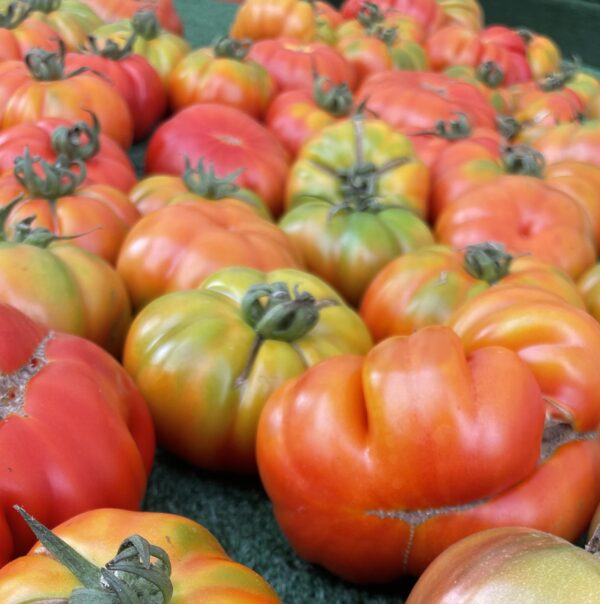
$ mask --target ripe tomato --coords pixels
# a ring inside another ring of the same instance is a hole
[[[257,215],[256,211],[243,203],[235,200],[223,201],[216,204],[191,201],[173,204],[143,216],[131,230],[122,245],[117,264],[117,269],[123,278],[130,293],[134,308],[140,308],[152,300],[168,292],[194,289],[213,272],[221,268],[231,266],[247,266],[267,271],[283,267],[302,268],[302,261],[286,234],[271,222]]]
[[[0,522],[0,560],[3,565],[13,556],[25,553],[35,540],[12,506],[16,504],[23,505],[44,523],[54,525],[86,510],[109,506],[136,509],[140,504],[154,455],[154,431],[146,405],[131,379],[113,357],[88,340],[75,336],[54,332],[30,319],[12,306],[0,305],[0,328],[3,335],[0,351],[0,365],[4,379],[1,385],[2,406],[0,440],[3,462],[0,478],[0,496],[2,503]]]
[[[270,586],[254,571],[230,559],[214,536],[200,524],[178,515],[154,512],[140,512],[103,508],[80,514],[54,528],[55,539],[48,537],[49,530],[29,518],[45,547],[40,542],[25,555],[0,569],[0,600],[17,604],[27,601],[64,602],[82,597],[97,599],[124,597],[133,594],[138,602],[158,602],[184,604],[203,602],[235,604],[278,604],[280,600]],[[96,578],[96,582],[90,582],[90,574]],[[61,547],[55,548],[57,537]]]
[[[453,602],[476,602],[480,604],[496,604],[502,600],[518,602],[522,604],[571,604],[575,602],[593,602],[600,590],[600,563],[592,548],[587,552],[556,536],[545,532],[518,527],[509,527],[487,530],[470,536],[448,548],[425,571],[412,590],[405,604],[449,604]]]
[[[107,184],[127,194],[137,181],[132,161],[122,148],[112,139],[100,131],[100,125],[96,118],[92,116],[93,126],[84,121],[73,123],[67,120],[58,118],[47,118],[33,122],[28,122],[15,125],[0,131],[0,175],[13,172],[15,159],[23,154],[27,146],[32,156],[38,156],[50,163],[55,163],[60,156],[65,166],[77,169],[76,161],[85,161],[86,177],[82,184]]]
[[[140,388],[150,406],[161,445],[199,467],[249,473],[256,472],[255,438],[259,415],[269,395],[287,379],[297,376],[314,364],[333,355],[366,353],[372,344],[368,331],[356,313],[346,305],[335,291],[315,276],[293,269],[281,269],[264,273],[253,268],[225,268],[212,274],[195,290],[165,295],[155,300],[140,311],[130,329],[124,351],[124,365]],[[177,385],[184,383],[191,387],[182,389]]]
[[[389,581],[405,573],[418,574],[448,546],[469,534],[491,527],[520,525],[545,530],[573,540],[586,528],[600,498],[600,439],[595,425],[582,434],[567,422],[545,424],[545,404],[533,372],[515,352],[498,345],[464,346],[452,328],[432,325],[410,335],[388,338],[371,349],[365,357],[344,355],[325,360],[284,384],[270,398],[261,415],[257,437],[257,458],[261,478],[283,532],[301,557],[320,564],[349,580],[367,583]],[[530,320],[521,322],[530,334]],[[563,323],[551,323],[559,331]]]
[[[184,171],[186,158],[193,164],[201,159],[214,165],[215,174],[221,178],[241,169],[235,181],[240,186],[252,190],[262,198],[274,216],[281,213],[289,160],[286,151],[275,137],[267,128],[237,109],[215,104],[197,104],[182,110],[165,122],[157,129],[148,143],[145,161],[145,171],[149,174],[155,173],[180,175]]]

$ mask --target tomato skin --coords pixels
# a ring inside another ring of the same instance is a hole
[[[455,250],[446,246],[436,245],[421,248],[405,254],[385,265],[370,283],[361,302],[360,313],[376,341],[395,335],[407,335],[422,327],[432,324],[445,324],[460,306],[488,289],[516,285],[539,287],[559,296],[576,307],[584,309],[584,303],[573,280],[565,273],[553,265],[541,261],[531,256],[522,256],[512,259],[508,273],[492,284],[470,273],[465,266],[465,250]]]
[[[321,76],[326,77],[334,84],[347,83],[351,90],[355,89],[356,77],[353,68],[338,50],[326,44],[319,42],[300,42],[291,38],[280,37],[276,39],[260,40],[254,43],[249,52],[248,57],[263,66],[270,74],[280,91],[285,90],[301,89],[312,90],[313,80],[313,74],[315,70]]]
[[[428,72],[386,71],[367,78],[355,95],[358,102],[367,100],[366,110],[373,113],[400,131],[410,134],[416,131],[434,129],[438,120],[454,120],[457,114],[463,113],[473,127],[481,126],[494,129],[496,125],[496,113],[484,95],[473,85],[459,81],[439,73]]]
[[[6,61],[0,64],[0,129],[3,130],[14,125],[46,118],[61,118],[75,122],[82,120],[93,126],[93,121],[90,112],[96,115],[103,132],[109,136],[125,149],[131,145],[133,134],[133,124],[130,111],[124,99],[106,82],[95,76],[84,73],[69,78],[50,81],[38,81],[31,75],[24,61]]]
[[[48,51],[52,51],[56,49],[56,38],[60,36],[47,24],[37,19],[26,18],[13,27],[4,27],[0,26],[0,62],[8,60],[19,60],[23,59],[26,53],[33,48],[41,48]]]
[[[450,547],[435,560],[419,579],[407,599],[407,604],[449,604],[459,601],[465,604],[496,604],[501,599],[518,601],[524,604],[569,604],[575,601],[592,602],[600,588],[598,576],[600,570],[597,558],[566,541],[551,534],[519,527],[509,527],[487,530],[473,535]]]
[[[171,74],[169,82],[169,93],[170,105],[175,112],[196,103],[216,103],[234,107],[257,119],[263,116],[276,91],[275,83],[267,70],[255,61],[216,56],[212,48],[201,48],[190,53],[178,63]]]
[[[53,164],[58,158],[58,153],[65,151],[53,147],[52,140],[53,133],[59,128],[75,126],[70,121],[58,118],[47,118],[36,121],[18,124],[0,131],[0,175],[8,174],[13,172],[15,158],[23,154],[25,147],[28,146],[32,155],[38,156]],[[91,184],[95,183],[106,184],[126,193],[133,187],[137,180],[133,164],[130,158],[115,141],[103,133],[99,132],[99,149],[90,159],[85,155],[86,177],[83,184]],[[84,128],[79,128],[79,132],[83,134],[81,138],[81,145],[85,147],[90,141],[84,132],[88,127],[86,123]]]
[[[438,4],[441,8],[444,15],[444,24],[458,23],[474,31],[480,31],[483,27],[483,11],[481,6],[477,0],[437,0]]]
[[[600,377],[593,365],[596,351],[600,351],[600,326],[588,313],[565,302],[550,292],[530,287],[504,287],[490,289],[460,306],[447,323],[461,338],[467,351],[472,351],[483,346],[501,346],[512,349],[531,367],[545,397],[556,404],[556,408],[548,405],[553,414],[567,419],[578,431],[595,430],[600,423]]]
[[[132,228],[122,245],[117,263],[117,269],[123,278],[130,293],[134,308],[140,308],[155,298],[169,292],[195,288],[214,271],[229,266],[248,266],[266,271],[284,267],[302,268],[302,260],[285,234],[272,223],[260,217],[244,203],[232,201],[213,204],[190,202],[176,203],[146,215]]]
[[[68,53],[65,58],[66,66],[69,72],[84,67],[103,75],[96,76],[110,82],[127,103],[133,120],[134,140],[138,141],[145,138],[164,115],[167,105],[166,93],[159,75],[149,62],[141,55],[132,53],[118,60],[113,60],[89,52],[84,53]]]
[[[216,176],[223,177],[243,167],[243,170],[235,181],[239,186],[252,190],[262,198],[275,216],[281,213],[285,186],[289,163],[287,152],[269,130],[239,110],[215,104],[198,104],[182,110],[158,127],[148,143],[145,160],[145,171],[149,174],[159,173],[180,175],[184,170],[186,156],[193,165],[201,158],[214,165]]]
[[[372,345],[368,331],[356,313],[346,305],[335,291],[315,276],[293,269],[280,269],[266,273],[254,269],[234,267],[214,272],[195,290],[165,295],[151,302],[138,314],[129,332],[124,351],[124,365],[143,393],[153,415],[159,442],[166,448],[199,467],[243,473],[256,473],[255,438],[259,415],[269,395],[282,383],[323,359],[338,354],[364,354]],[[235,381],[245,372],[256,338],[255,330],[243,319],[241,308],[243,296],[251,286],[276,282],[309,293],[318,300],[335,300],[337,304],[320,310],[318,323],[306,334],[292,341],[265,338],[242,386]],[[181,390],[177,383],[195,384],[193,388]],[[174,351],[187,350],[183,359]],[[178,358],[176,368],[171,362]]]
[[[190,519],[173,514],[153,512],[140,512],[103,508],[80,514],[60,524],[53,531],[77,551],[97,566],[101,567],[114,557],[121,543],[133,534],[138,534],[167,552],[172,564],[171,578],[173,589],[172,604],[190,604],[209,601],[218,604],[277,604],[281,601],[265,580],[249,568],[231,560],[215,537],[204,527]],[[38,542],[27,555],[15,560],[0,570],[0,599],[11,604],[23,604],[27,601],[44,601],[69,599],[73,588],[82,586],[68,570],[48,554]]]
[[[115,269],[96,255],[70,244],[54,244],[46,249],[23,243],[0,242],[0,302],[17,308],[34,320],[46,325],[51,329],[87,338],[107,350],[119,359],[131,320],[131,306],[126,288]]]
[[[439,215],[435,228],[436,239],[441,243],[459,248],[486,241],[497,241],[505,244],[509,252],[514,254],[531,253],[540,259],[557,265],[575,279],[594,262],[596,250],[590,219],[584,208],[568,195],[551,187],[536,177],[514,175],[505,175],[476,187],[459,197]]]
[[[259,422],[257,453],[260,475],[282,530],[301,557],[320,564],[346,579],[363,583],[387,581],[406,573],[419,574],[442,550],[466,535],[493,526],[527,525],[574,539],[589,520],[600,496],[597,478],[600,467],[600,442],[597,438],[568,443],[540,463],[538,459],[544,423],[544,402],[532,371],[511,351],[495,345],[466,352],[456,334],[447,327],[434,326],[421,329],[410,336],[387,338],[363,357],[341,356],[321,362],[296,379],[289,381],[270,397]],[[548,496],[544,506],[538,505],[541,492]],[[493,425],[493,440],[483,433]],[[449,506],[445,513],[436,511],[440,506]],[[498,380],[498,374],[511,379]]]
[[[154,431],[146,404],[131,379],[113,357],[88,340],[70,335],[51,332],[11,306],[2,305],[0,315],[1,330],[6,336],[0,349],[2,373],[18,375],[21,382],[26,384],[21,398],[15,397],[25,414],[8,414],[2,421],[0,447],[4,461],[0,479],[3,514],[2,525],[8,524],[12,538],[2,544],[2,563],[25,552],[35,539],[11,506],[17,503],[24,506],[46,525],[54,525],[80,512],[98,507],[109,506],[136,509],[140,504],[154,455]],[[38,368],[34,376],[24,381],[25,375],[14,373],[29,363]],[[34,356],[35,350],[41,346],[39,356]],[[82,447],[82,442],[94,445]]]
[[[581,275],[577,281],[577,286],[585,302],[585,305],[588,311],[596,320],[600,322],[600,264],[596,263]]]

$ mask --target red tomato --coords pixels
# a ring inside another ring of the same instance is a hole
[[[596,425],[581,433],[566,421],[558,428],[550,421],[545,429],[545,403],[533,372],[515,352],[498,345],[464,346],[451,328],[431,325],[408,336],[388,337],[364,356],[339,356],[323,361],[283,385],[271,396],[261,414],[257,440],[257,456],[261,478],[283,532],[300,556],[350,580],[367,583],[389,581],[405,573],[418,574],[448,546],[469,534],[495,526],[531,526],[574,540],[586,527],[600,498],[600,443]],[[564,326],[548,321],[557,337]],[[530,320],[519,323],[531,335]],[[565,309],[585,314],[561,302]],[[597,357],[589,353],[588,367]]]
[[[89,43],[84,52],[68,53],[65,58],[65,67],[72,72],[78,69],[87,68],[89,73],[111,83],[127,103],[133,119],[134,139],[139,141],[147,136],[166,111],[167,99],[165,90],[159,74],[144,57],[132,51],[131,45],[134,39],[122,46],[108,39],[102,48],[98,46],[94,38],[89,36]]]
[[[96,118],[92,116],[93,126],[84,121],[74,123],[58,118],[50,118],[19,124],[0,131],[0,174],[12,173],[15,159],[22,154],[27,146],[32,156],[38,156],[53,164],[61,155],[67,167],[78,167],[71,162],[78,160],[85,161],[86,175],[84,184],[107,184],[125,193],[129,192],[137,180],[133,164],[130,158],[114,140],[100,132],[100,126]]]
[[[11,306],[0,305],[0,330],[3,336],[0,346],[0,365],[3,377],[1,388],[2,405],[0,439],[3,462],[0,478],[0,496],[3,510],[0,519],[0,561],[5,564],[12,556],[23,554],[34,542],[34,536],[11,507],[15,504],[23,505],[44,523],[53,526],[83,511],[105,506],[135,509],[140,505],[154,453],[154,431],[146,405],[131,379],[113,357],[89,341],[79,337],[49,331]]]
[[[347,83],[351,90],[355,88],[356,78],[353,68],[338,50],[324,43],[318,42],[310,42],[304,43],[294,39],[281,37],[276,39],[260,40],[254,43],[249,52],[248,57],[261,65],[268,71],[280,90],[306,89],[311,90],[313,81],[313,75],[315,71],[336,84]]]
[[[286,151],[270,131],[249,116],[236,109],[215,104],[197,104],[184,109],[165,122],[157,129],[148,143],[145,161],[146,173],[162,173],[179,175],[184,171],[186,156],[193,165],[201,158],[214,165],[216,175],[222,177],[242,169],[235,181],[239,186],[252,190],[262,198],[275,216],[282,211],[285,183],[289,165],[289,159]]]

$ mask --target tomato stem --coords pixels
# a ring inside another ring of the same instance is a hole
[[[91,112],[92,120],[92,124],[91,128],[85,121],[79,121],[70,127],[66,126],[61,126],[55,129],[51,136],[51,144],[53,149],[61,159],[61,164],[66,162],[69,166],[73,161],[78,160],[86,161],[94,157],[98,152],[100,148],[100,125],[97,116]]]
[[[479,244],[471,245],[466,248],[463,265],[464,269],[471,275],[477,279],[485,281],[491,285],[496,283],[509,274],[513,257],[506,252],[504,244],[495,242],[486,242]]]
[[[87,52],[111,60],[118,61],[130,56],[133,52],[133,46],[138,34],[134,32],[122,46],[109,38],[104,42],[104,46],[100,48],[96,37],[92,35],[87,35],[87,45],[82,48],[82,52]]]
[[[156,15],[154,11],[141,9],[136,12],[131,19],[132,28],[135,33],[146,40],[151,40],[157,38],[162,31]]]
[[[225,35],[218,38],[213,44],[213,48],[214,56],[218,58],[226,58],[241,61],[246,57],[252,44],[252,39],[236,40]]]
[[[150,543],[140,535],[133,535],[122,542],[115,557],[102,568],[96,566],[20,507],[14,506],[36,536],[53,558],[63,565],[76,577],[83,587],[74,589],[68,602],[75,604],[167,604],[172,599],[173,587],[170,579],[171,565],[168,555],[163,549]]]
[[[11,30],[17,27],[29,16],[32,11],[31,6],[20,2],[11,2],[7,7],[4,13],[0,13],[0,29],[6,29]]]
[[[338,85],[333,84],[330,79],[319,74],[315,68],[313,71],[313,97],[316,103],[319,107],[335,117],[343,117],[348,115],[352,109],[353,105],[353,96],[347,83],[342,83]]]
[[[494,89],[500,86],[504,81],[505,74],[499,65],[493,61],[485,61],[479,65],[476,70],[476,78],[488,87]]]
[[[526,145],[510,145],[503,148],[501,159],[505,170],[511,174],[518,174],[542,178],[545,166],[545,160],[542,153]]]

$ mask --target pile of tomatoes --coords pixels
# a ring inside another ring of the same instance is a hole
[[[260,476],[281,529],[298,555],[353,583],[370,584],[421,574],[408,603],[465,602],[594,603],[600,590],[598,561],[600,512],[600,242],[600,82],[575,62],[565,62],[555,42],[539,33],[484,23],[478,0],[346,0],[339,9],[321,0],[244,0],[228,31],[207,48],[192,48],[172,0],[0,0],[0,532],[0,602],[15,604],[34,601],[163,602],[279,602],[277,594],[257,573],[231,560],[207,529],[184,517],[139,511],[157,444],[200,469]],[[133,142],[145,142],[144,175],[138,179],[128,153]],[[591,537],[587,552],[571,544],[586,532]]]

